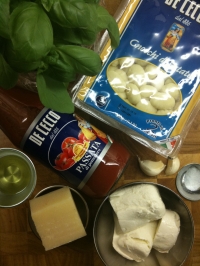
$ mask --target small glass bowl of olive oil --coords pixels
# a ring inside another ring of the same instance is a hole
[[[8,148],[2,148],[0,151],[0,207],[12,207],[17,205],[25,201],[30,195],[33,191],[36,185],[37,176],[35,167],[33,163],[29,157],[22,152],[16,149]]]

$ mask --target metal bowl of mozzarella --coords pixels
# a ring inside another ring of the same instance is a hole
[[[108,195],[101,204],[96,214],[93,231],[94,245],[95,243],[96,250],[102,261],[106,266],[119,266],[123,265],[130,266],[176,266],[181,266],[185,261],[189,255],[190,251],[191,251],[194,239],[194,224],[192,216],[187,206],[179,195],[178,195],[172,190],[162,185],[156,183],[148,182],[133,182],[120,187],[115,190]],[[150,252],[148,256],[143,261],[139,262],[132,260],[126,258],[117,252],[113,245],[113,239],[114,231],[115,227],[114,212],[113,208],[110,202],[110,196],[117,191],[135,186],[141,185],[142,184],[146,184],[155,186],[158,190],[160,196],[166,208],[177,213],[180,219],[180,230],[176,241],[174,246],[170,249],[168,253],[162,253],[152,247]]]

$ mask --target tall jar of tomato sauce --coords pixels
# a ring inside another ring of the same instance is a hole
[[[122,145],[115,141],[109,136],[77,115],[73,114],[59,113],[44,107],[41,103],[37,94],[30,91],[16,87],[6,91],[0,88],[0,126],[2,130],[12,142],[15,145],[21,149],[26,153],[31,155],[55,171],[66,180],[74,187],[82,191],[90,197],[99,198],[106,196],[110,190],[120,177],[129,160],[130,156],[129,152]]]

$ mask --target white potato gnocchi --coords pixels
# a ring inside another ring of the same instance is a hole
[[[123,99],[127,99],[127,95],[125,91],[123,92],[118,92],[116,93],[119,97]]]
[[[134,64],[128,68],[127,72],[128,80],[133,83],[137,85],[137,86],[141,86],[141,85],[145,84],[145,72],[143,68],[143,67],[138,64]]]
[[[155,79],[158,75],[158,67],[150,64],[149,64],[147,65],[146,65],[144,69],[147,74],[149,79]]]
[[[151,103],[149,100],[145,99],[141,99],[140,102],[139,101],[136,105],[136,109],[137,108],[145,112],[149,113],[156,114],[157,110]]]
[[[157,88],[151,85],[145,84],[147,85],[142,85],[140,88],[140,92],[141,98],[148,98],[157,92]]]
[[[132,106],[144,112],[159,115],[165,115],[170,114],[176,111],[179,107],[181,103],[182,98],[180,89],[178,84],[161,69],[159,67],[148,62],[137,58],[129,57],[123,57],[115,60],[111,62],[107,69],[107,78],[112,88],[118,96]]]
[[[120,93],[125,91],[126,87],[126,86],[128,79],[125,72],[124,71],[120,69],[116,69],[116,70],[111,69],[107,74],[108,80],[110,83],[112,87],[115,91]]]
[[[170,94],[163,92],[158,92],[156,93],[150,97],[150,101],[152,105],[153,106],[158,110],[163,110],[161,109],[167,110],[165,109],[170,110],[172,110],[174,108],[175,104],[175,100]]]
[[[170,82],[172,83],[168,83],[163,86],[161,90],[163,92],[168,93],[176,100],[178,100],[179,96],[179,92],[180,90],[178,85],[174,83]]]
[[[164,85],[164,76],[160,73],[162,75],[157,75],[154,79],[150,79],[148,80],[148,84],[149,84],[155,87],[156,88],[158,89],[156,90],[161,90]]]
[[[131,104],[136,105],[141,99],[140,91],[138,87],[134,84],[131,83],[127,85],[127,93],[126,91],[127,98]]]

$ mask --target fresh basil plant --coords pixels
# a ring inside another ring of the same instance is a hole
[[[59,112],[63,112],[72,113],[75,109],[67,90],[70,82],[75,81],[78,75],[95,76],[101,71],[102,63],[99,54],[87,47],[92,46],[97,38],[98,34],[103,30],[107,30],[110,37],[112,47],[115,48],[119,45],[119,31],[118,26],[114,18],[110,15],[106,9],[99,4],[99,0],[37,0],[33,1],[11,0],[0,0],[0,86],[5,89],[9,89],[15,86],[17,82],[19,74],[34,71],[36,74],[36,78],[38,93],[41,101],[46,107],[51,108]]]

